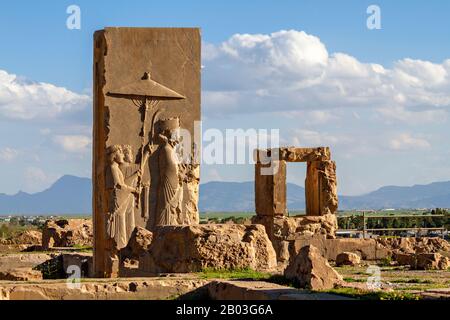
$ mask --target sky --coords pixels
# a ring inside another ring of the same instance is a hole
[[[280,144],[302,146],[330,146],[337,165],[339,193],[349,195],[364,194],[385,185],[411,185],[450,180],[450,131],[449,122],[450,100],[450,2],[438,1],[247,1],[38,1],[19,0],[0,5],[0,137],[0,193],[37,192],[46,189],[64,174],[90,177],[92,158],[92,41],[94,31],[109,26],[170,27],[200,27],[202,31],[202,115],[204,132],[210,129],[280,129]],[[253,181],[254,170],[252,164],[238,165],[203,164],[201,181]],[[81,13],[81,29],[67,29],[67,7],[77,4]],[[306,164],[288,164],[288,181],[303,185]],[[377,5],[380,10],[381,29],[369,29],[367,7]]]

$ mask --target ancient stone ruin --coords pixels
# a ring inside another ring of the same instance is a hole
[[[277,253],[278,261],[287,263],[291,255],[290,242],[301,236],[323,235],[327,238],[335,238],[335,233],[337,226],[336,212],[338,207],[336,168],[335,162],[331,160],[331,154],[328,147],[309,148],[284,147],[273,149],[256,151],[255,180],[255,194],[256,216],[252,219],[253,223],[259,223],[264,225]],[[286,162],[307,162],[307,174],[305,184],[306,216],[292,217],[287,217],[286,180]]]
[[[107,28],[94,34],[94,133],[93,172],[95,248],[94,267],[97,276],[116,276],[119,269],[120,251],[126,247],[134,230],[138,226],[151,230],[164,225],[197,224],[199,220],[197,204],[198,198],[199,166],[196,160],[199,140],[194,133],[195,121],[200,121],[200,29],[168,28]]]

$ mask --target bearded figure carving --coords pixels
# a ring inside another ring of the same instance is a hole
[[[158,137],[160,141],[160,145],[157,151],[158,156],[159,178],[155,222],[155,226],[176,225],[180,224],[181,211],[183,198],[183,189],[182,182],[180,178],[179,162],[179,157],[177,153],[177,145],[179,144],[178,133],[180,127],[180,123],[178,118],[159,120],[159,133]]]

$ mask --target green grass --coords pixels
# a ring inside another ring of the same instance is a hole
[[[390,281],[390,282],[395,283],[406,283],[411,284],[409,283],[418,284],[431,284],[434,282],[428,279],[422,279],[414,278],[412,279],[395,279]]]
[[[219,219],[223,219],[232,217],[239,218],[252,218],[250,217],[257,215],[253,212],[203,212],[201,213],[200,214],[200,218],[215,219],[213,218]]]
[[[367,291],[361,290],[354,288],[337,288],[325,291],[320,291],[323,292],[330,293],[350,297],[355,299],[366,300],[418,300],[421,298],[414,294],[409,293],[405,292],[396,292],[374,291]]]
[[[85,246],[77,244],[76,243],[73,247],[73,248],[77,249],[78,252],[93,252],[93,247],[91,246]]]
[[[368,279],[360,278],[356,278],[346,277],[345,276],[344,281],[349,282],[358,282],[360,283],[368,281],[366,280]]]
[[[270,278],[272,274],[266,273],[257,272],[250,269],[244,269],[222,270],[207,268],[200,272],[196,274],[201,278],[206,279],[234,279],[249,280],[247,279],[256,280],[266,280]]]

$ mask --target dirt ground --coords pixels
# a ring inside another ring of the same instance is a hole
[[[356,287],[362,287],[366,285],[368,281],[373,281],[373,277],[378,275],[373,270],[379,270],[380,287],[387,289],[392,292],[402,295],[418,296],[420,298],[446,298],[450,299],[450,270],[445,271],[441,270],[411,270],[407,267],[391,266],[379,266],[378,269],[366,264],[365,266],[353,267],[348,266],[335,268],[343,277],[347,283],[352,284]]]

